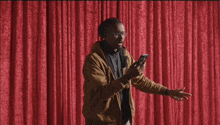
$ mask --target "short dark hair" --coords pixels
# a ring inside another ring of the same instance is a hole
[[[98,28],[98,34],[102,39],[105,38],[106,33],[109,27],[113,26],[119,23],[123,23],[117,18],[109,18],[107,19],[100,24]]]

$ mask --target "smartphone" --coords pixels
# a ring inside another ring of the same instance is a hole
[[[142,54],[139,59],[138,62],[139,63],[141,64],[144,63],[147,58],[148,58],[148,54]],[[141,63],[141,62],[142,62],[143,63]]]

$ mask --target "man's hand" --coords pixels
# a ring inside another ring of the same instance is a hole
[[[132,64],[129,68],[124,76],[119,79],[119,81],[123,83],[123,84],[127,84],[130,79],[134,77],[136,77],[141,74],[141,73],[145,68],[145,62],[142,63],[142,66],[140,63],[136,62]]]
[[[182,89],[169,90],[168,95],[172,98],[180,102],[181,100],[182,102],[183,98],[188,100],[188,97],[186,96],[193,96],[191,94],[183,92],[185,89],[185,87]]]
[[[130,79],[139,75],[141,74],[139,73],[142,73],[145,68],[146,63],[144,62],[140,63],[136,62],[132,64],[128,70],[126,74],[128,77]]]

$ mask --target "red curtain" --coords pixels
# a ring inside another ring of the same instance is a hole
[[[182,102],[178,102],[166,96],[155,95],[143,93],[132,87],[132,91],[136,106],[135,125],[216,125],[220,124],[220,12],[220,1],[106,1],[52,1],[48,2],[44,1],[0,1],[0,69],[0,113],[0,124],[3,125],[33,125],[80,125],[85,124],[84,118],[82,114],[83,98],[83,89],[84,79],[82,73],[82,69],[86,55],[91,51],[92,44],[99,40],[97,30],[100,23],[107,18],[112,17],[118,17],[125,25],[128,36],[125,40],[124,45],[133,56],[136,61],[141,54],[149,53],[144,74],[148,78],[171,89],[178,89],[186,87],[185,91],[191,93],[192,97]]]

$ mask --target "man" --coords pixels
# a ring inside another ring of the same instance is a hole
[[[188,93],[183,93],[184,89],[176,90],[170,90],[160,84],[157,84],[145,77],[142,72],[145,68],[145,62],[139,63],[135,61],[127,50],[123,45],[124,39],[126,37],[126,33],[122,22],[116,18],[109,18],[100,24],[98,31],[99,35],[102,39],[102,41],[97,42],[93,45],[91,53],[86,57],[83,69],[83,74],[85,79],[84,88],[84,101],[83,112],[85,119],[87,125],[129,125],[133,123],[133,120],[135,108],[132,96],[130,90],[131,85],[143,92],[148,93],[164,95],[167,95],[181,102],[183,98],[188,99],[187,97],[192,95]]]

